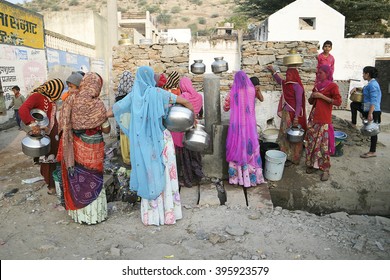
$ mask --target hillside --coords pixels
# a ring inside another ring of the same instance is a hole
[[[215,27],[217,23],[223,23],[230,20],[234,13],[235,7],[234,0],[211,0],[207,1],[197,0],[135,0],[117,0],[118,11],[125,12],[145,12],[147,9],[157,20],[159,29],[170,28],[191,28],[192,32],[201,35],[207,35]],[[93,2],[88,0],[31,0],[33,1],[20,5],[26,8],[37,12],[46,11],[77,11],[90,9],[99,13],[100,9],[108,4],[106,0],[97,0]]]

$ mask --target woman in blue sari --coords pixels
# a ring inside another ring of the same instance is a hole
[[[108,118],[114,116],[121,129],[130,138],[130,156],[132,167],[130,178],[130,189],[137,192],[141,199],[141,220],[146,225],[152,225],[175,224],[177,220],[182,218],[181,206],[176,165],[175,151],[171,133],[163,126],[162,121],[167,115],[170,104],[177,103],[181,104],[193,111],[193,107],[189,101],[160,88],[156,87],[153,69],[147,66],[142,66],[137,71],[133,87],[128,95],[114,104],[112,109],[107,114]],[[129,125],[124,125],[126,120],[129,113],[131,116]]]

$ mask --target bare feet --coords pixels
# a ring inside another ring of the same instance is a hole
[[[324,171],[321,177],[321,181],[327,181],[328,180],[330,175],[329,176],[329,171]]]

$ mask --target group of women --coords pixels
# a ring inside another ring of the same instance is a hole
[[[96,73],[90,72],[80,77],[79,86],[69,88],[67,96],[63,101],[58,122],[56,116],[56,102],[61,96],[64,86],[63,82],[59,79],[50,80],[36,88],[20,109],[22,122],[31,127],[32,135],[38,135],[44,130],[51,140],[51,148],[50,153],[35,160],[41,164],[41,173],[48,187],[48,194],[56,194],[55,184],[53,178],[53,173],[59,168],[61,176],[64,205],[69,215],[78,223],[95,224],[105,220],[107,216],[107,203],[105,191],[103,187],[103,177],[104,143],[102,133],[109,133],[110,125],[107,118],[105,105],[99,98],[103,83],[102,78]],[[49,119],[49,125],[44,128],[38,126],[30,114],[30,110],[38,108],[44,111]]]
[[[131,165],[130,188],[141,197],[141,220],[146,225],[175,224],[177,220],[182,218],[179,185],[188,187],[204,178],[200,153],[188,150],[182,145],[183,133],[170,132],[163,125],[163,120],[168,114],[169,108],[174,104],[180,104],[193,111],[196,116],[202,111],[203,97],[194,88],[189,77],[181,77],[174,70],[166,79],[164,74],[156,75],[151,67],[143,66],[138,68],[135,77],[127,70],[120,77],[116,101],[111,109],[107,110],[99,96],[104,82],[97,73],[90,72],[82,76],[78,87],[72,87],[63,101],[58,123],[56,119],[56,102],[61,96],[64,86],[60,79],[49,80],[35,90],[20,109],[20,116],[24,123],[31,126],[32,134],[40,134],[42,129],[36,125],[29,113],[33,108],[39,108],[45,111],[50,119],[49,126],[44,129],[51,139],[51,150],[49,154],[36,160],[41,164],[41,173],[48,186],[48,193],[56,193],[52,175],[56,168],[60,170],[65,208],[70,216],[77,222],[91,224],[99,223],[107,218],[107,204],[103,181],[104,143],[102,133],[110,133],[110,124],[107,118],[114,117],[120,128],[121,135],[126,136],[123,145],[128,145],[127,150],[123,156]],[[333,105],[338,106],[342,103],[338,87],[333,81],[331,68],[327,65],[318,67],[316,83],[308,100],[312,107],[306,119],[305,96],[304,89],[297,68],[288,68],[284,80],[271,66],[267,66],[277,83],[282,85],[282,93],[277,112],[281,119],[281,124],[278,139],[281,150],[287,154],[286,166],[299,163],[304,149],[306,172],[313,173],[318,169],[322,170],[321,180],[325,181],[329,179],[330,157],[335,150],[334,133],[331,117]],[[246,187],[255,186],[264,182],[261,157],[256,125],[255,102],[256,98],[263,101],[258,79],[248,77],[244,71],[238,71],[234,76],[234,80],[224,104],[224,111],[230,111],[230,121],[226,143],[226,159],[229,163],[229,183]],[[380,96],[372,97],[373,88],[377,91],[371,80],[377,75],[373,67],[365,67],[363,76],[371,81],[364,92],[366,108],[362,109],[368,120],[380,121],[380,110],[377,103]],[[306,147],[300,143],[289,143],[286,132],[290,126],[301,126],[305,131]],[[374,155],[376,142],[374,138],[367,157]]]

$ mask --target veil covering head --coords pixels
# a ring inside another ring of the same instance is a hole
[[[56,78],[58,79],[53,79],[45,82],[45,83],[41,85],[37,88],[33,90],[33,92],[37,92],[42,94],[46,96],[53,102],[57,100],[61,97],[61,94],[64,89],[64,84],[61,79]]]
[[[148,66],[143,66],[138,68],[131,92],[118,102],[114,103],[113,108],[114,116],[122,131],[130,138],[131,162],[137,164],[137,168],[131,169],[130,184],[130,189],[137,192],[140,197],[147,199],[156,199],[161,193],[165,185],[165,181],[160,178],[164,178],[165,166],[162,155],[164,147],[164,136],[163,132],[166,128],[162,125],[162,120],[167,116],[170,102],[176,103],[176,96],[160,88],[156,87],[156,83],[153,69]],[[132,115],[128,124],[123,120],[127,113]]]
[[[233,84],[230,91],[230,123],[227,137],[226,150],[226,160],[229,162],[235,162],[240,165],[244,165],[248,163],[250,158],[253,157],[254,151],[259,148],[258,138],[256,125],[255,106],[255,89],[250,79],[244,71],[240,70],[235,74]],[[256,167],[261,167],[261,158],[256,159]]]

